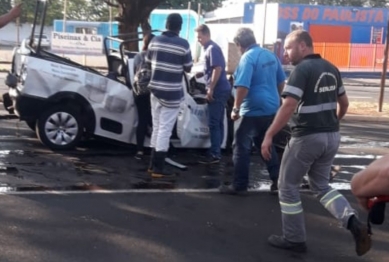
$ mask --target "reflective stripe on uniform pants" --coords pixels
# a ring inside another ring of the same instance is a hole
[[[337,190],[333,189],[323,196],[320,200],[321,204],[326,208],[335,200],[342,196]]]
[[[301,201],[296,203],[285,203],[280,201],[281,208],[281,212],[284,214],[291,215],[299,214],[303,212],[302,204]]]

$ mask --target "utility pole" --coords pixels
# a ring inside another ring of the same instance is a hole
[[[200,52],[201,47],[199,43],[196,40],[196,49],[195,58],[195,62],[198,62],[199,61],[199,57],[201,50]],[[197,25],[198,26],[200,25],[201,15],[202,10],[201,7],[201,3],[198,3],[198,12],[197,10],[198,14]]]
[[[388,33],[389,27],[389,18],[387,24],[387,29],[385,45],[384,53],[383,66],[381,77],[380,90],[378,106],[378,112],[382,112],[383,104],[384,99],[385,85],[387,70],[388,57],[389,45],[389,31]]]
[[[263,16],[263,34],[261,43],[261,47],[263,48],[265,44],[266,28],[267,11],[267,2],[268,2],[267,0],[263,0],[263,11],[264,9]]]
[[[16,18],[16,22],[17,38],[17,44],[19,47],[20,41],[20,17],[18,17]],[[14,1],[14,5],[15,7],[18,3],[19,5],[19,1]]]
[[[190,21],[191,7],[191,3],[189,0],[188,5],[188,11],[187,26],[187,38],[186,36],[187,41],[189,41],[190,29]]]
[[[67,8],[67,0],[64,0],[64,4],[63,15],[63,32],[66,32],[66,24]]]

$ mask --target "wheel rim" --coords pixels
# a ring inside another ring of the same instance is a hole
[[[76,119],[71,114],[64,112],[56,112],[50,116],[47,120],[45,124],[45,132],[46,136],[50,142],[56,145],[67,145],[74,141],[78,133],[78,124]]]

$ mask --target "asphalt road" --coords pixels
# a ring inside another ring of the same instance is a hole
[[[129,262],[199,262],[280,262],[326,262],[330,261],[349,262],[387,262],[389,254],[388,224],[373,227],[373,249],[363,257],[356,257],[351,234],[336,223],[311,194],[303,194],[302,198],[306,216],[308,243],[308,254],[296,254],[270,247],[266,244],[267,236],[281,233],[281,217],[277,197],[264,193],[256,194],[245,197],[224,196],[210,193],[167,193],[97,194],[65,194],[59,193],[35,195],[28,194],[4,195],[0,204],[1,211],[0,236],[0,262],[18,262],[22,261],[35,262]],[[347,197],[352,200],[351,196],[346,193]]]
[[[175,160],[189,166],[187,171],[173,170],[179,174],[176,181],[151,181],[145,172],[148,159],[140,162],[133,159],[134,147],[98,140],[85,141],[76,150],[65,152],[53,152],[41,145],[34,132],[24,123],[12,118],[4,111],[0,111],[0,192],[2,192],[0,234],[0,261],[10,262],[29,261],[70,261],[75,262],[94,261],[213,261],[261,261],[265,262],[280,261],[307,261],[311,262],[344,261],[387,261],[389,239],[387,222],[382,226],[373,228],[374,248],[365,256],[358,259],[354,252],[351,235],[345,230],[339,228],[337,223],[308,192],[303,193],[303,201],[306,214],[309,252],[304,256],[277,250],[267,246],[266,239],[271,233],[280,233],[280,212],[277,197],[269,195],[269,179],[260,162],[258,154],[254,153],[252,159],[250,184],[253,192],[247,197],[219,196],[216,189],[221,182],[231,180],[231,157],[226,153],[221,164],[210,167],[198,165],[196,159],[201,152],[194,150],[177,151],[170,156]],[[389,135],[386,123],[371,123],[343,120],[341,130],[343,138],[335,163],[341,167],[333,182],[333,186],[343,191],[355,207],[355,202],[348,189],[350,180],[354,173],[364,168],[375,159],[389,152]],[[358,210],[364,220],[366,215],[363,211]]]

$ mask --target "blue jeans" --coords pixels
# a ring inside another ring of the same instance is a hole
[[[214,157],[219,158],[221,157],[221,146],[223,141],[224,135],[224,125],[225,109],[227,102],[231,95],[231,91],[230,90],[214,94],[214,100],[208,103],[208,123],[210,135],[211,146],[209,154]]]
[[[252,147],[254,142],[260,148],[267,130],[271,124],[274,118],[274,115],[270,116],[256,116],[250,117],[244,116],[235,121],[234,126],[233,158],[234,166],[234,178],[233,185],[236,190],[245,190],[248,188],[249,178],[250,156]],[[269,161],[265,161],[270,178],[273,182],[277,182],[279,173],[280,165],[277,153],[274,145],[272,145],[271,152],[271,158]]]

